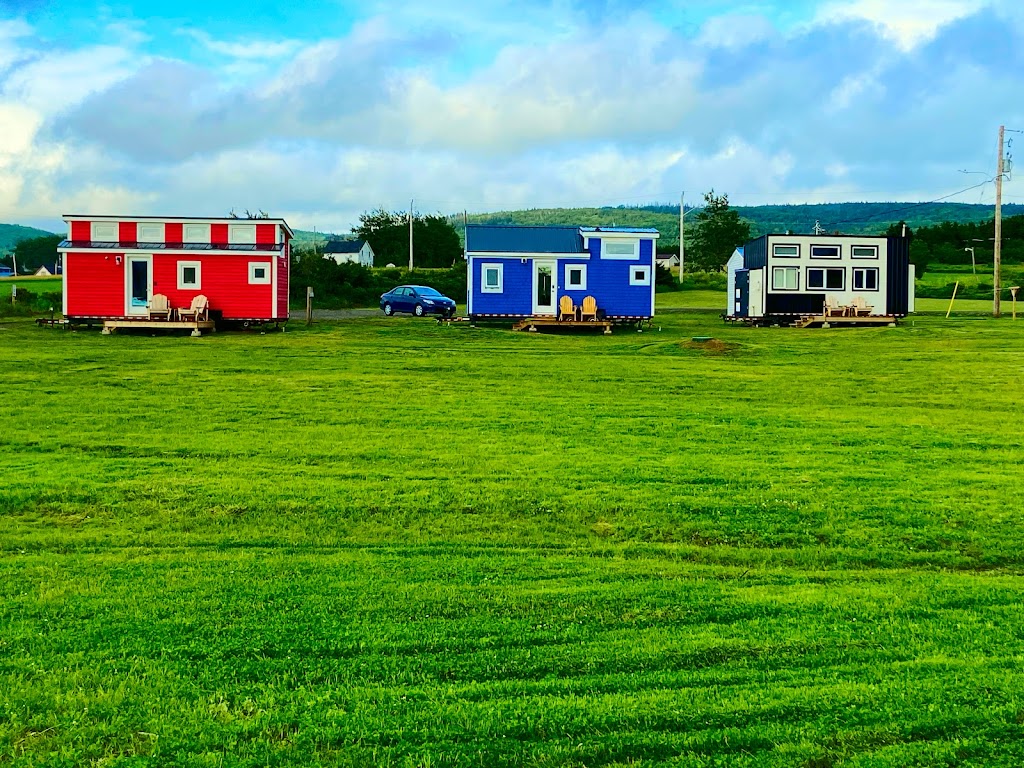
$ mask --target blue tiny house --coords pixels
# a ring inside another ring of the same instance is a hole
[[[560,298],[568,295],[578,307],[588,295],[596,300],[599,319],[613,321],[638,321],[654,316],[655,244],[660,234],[654,229],[603,227],[472,225],[466,230],[466,251],[468,278],[467,314],[471,317],[516,318],[557,316]]]

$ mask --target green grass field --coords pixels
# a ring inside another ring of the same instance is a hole
[[[157,338],[37,329],[27,320],[0,322],[4,404],[0,459],[0,763],[13,765],[436,766],[1019,766],[1024,760],[1024,560],[1021,408],[1023,321],[922,317],[896,328],[822,331],[724,326],[711,311],[660,316],[660,331],[585,336],[526,334],[379,317],[290,328],[286,333]]]

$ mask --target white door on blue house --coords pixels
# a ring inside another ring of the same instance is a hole
[[[152,295],[153,276],[152,271],[152,256],[127,256],[125,268],[126,274],[126,315],[148,316],[149,301]]]
[[[554,279],[556,265],[555,261],[542,261],[534,260],[533,289],[533,315],[555,315],[556,295]]]

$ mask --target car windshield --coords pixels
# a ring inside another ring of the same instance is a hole
[[[443,295],[431,287],[417,287],[415,290],[419,295],[433,297],[439,297]]]

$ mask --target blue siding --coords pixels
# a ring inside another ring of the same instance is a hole
[[[526,259],[524,264],[522,259],[499,259],[479,257],[472,257],[471,265],[472,314],[514,315],[529,316],[533,314],[532,292],[533,276],[533,259]],[[481,293],[482,271],[481,267],[482,263],[499,263],[503,265],[503,293]]]
[[[630,286],[630,268],[641,265],[649,267],[651,280],[654,281],[654,241],[650,239],[640,239],[640,260],[614,260],[601,258],[601,239],[592,236],[589,241],[591,258],[587,262],[587,291],[559,291],[559,296],[567,292],[578,304],[585,295],[592,295],[597,300],[598,308],[609,316],[648,317],[653,316],[652,289],[650,285]],[[559,260],[559,286],[564,282],[564,263],[578,263],[574,260]]]

